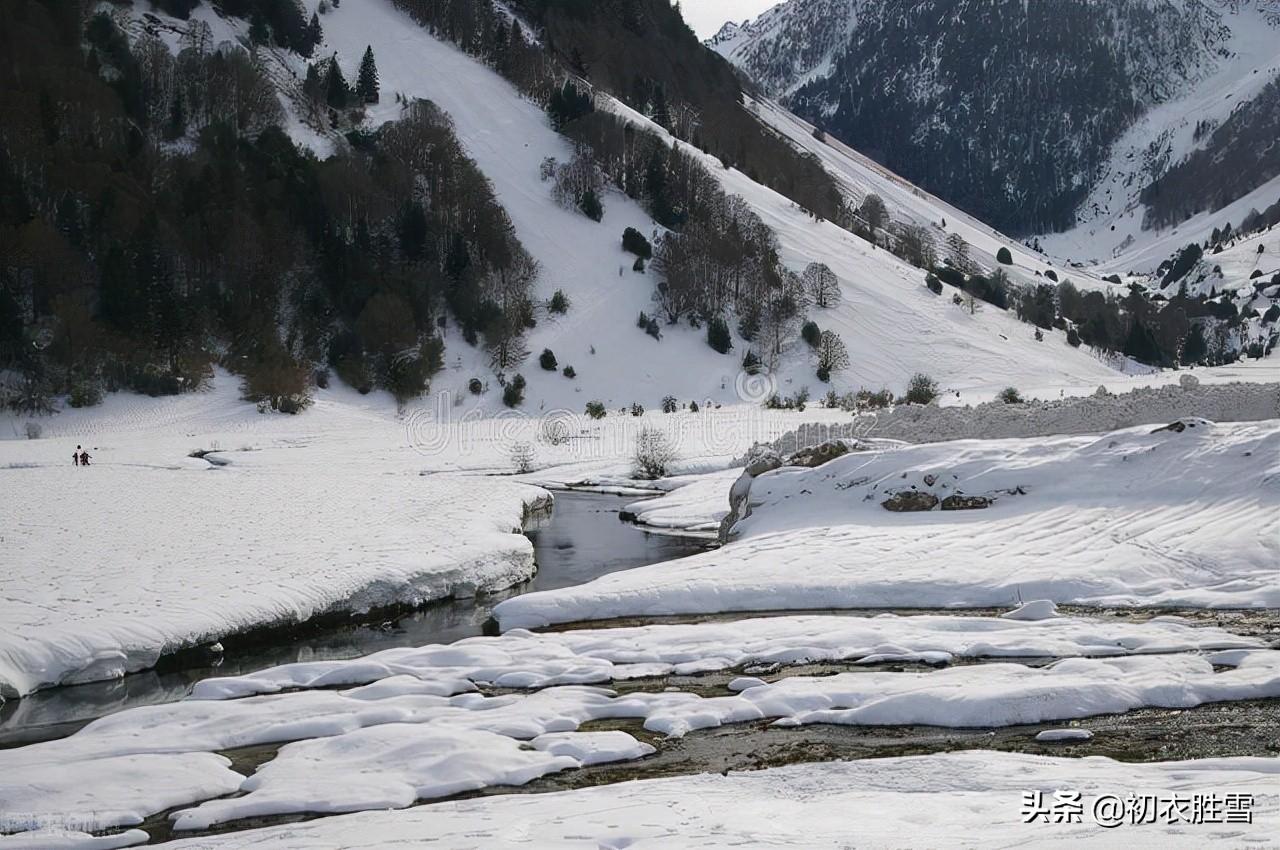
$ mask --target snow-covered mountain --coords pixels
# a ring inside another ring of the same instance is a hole
[[[1050,4],[948,0],[873,3],[791,0],[755,19],[727,30],[709,43],[762,88],[803,116],[906,177],[998,227],[1017,233],[1044,232],[1133,214],[1140,227],[1145,213],[1135,209],[1142,189],[1197,148],[1211,144],[1212,130],[1277,76],[1278,8],[1274,0],[1088,3],[1081,0]],[[1252,190],[1274,175],[1265,170],[1254,170]]]

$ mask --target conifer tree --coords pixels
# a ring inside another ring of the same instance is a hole
[[[356,88],[357,93],[362,101],[367,104],[374,104],[379,102],[379,80],[373,52],[371,46],[367,46],[359,71]]]
[[[329,106],[336,109],[345,109],[350,95],[350,90],[337,61],[336,55],[330,59],[326,79],[326,100]]]
[[[299,47],[299,53],[305,57],[309,57],[313,54],[314,50],[323,40],[323,33],[317,12],[313,14],[307,27],[303,43]]]

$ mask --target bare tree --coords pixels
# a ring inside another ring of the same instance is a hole
[[[878,230],[884,227],[888,220],[888,214],[886,206],[882,198],[874,192],[864,198],[858,212],[859,215],[867,225],[873,235]]]
[[[899,226],[897,235],[899,255],[916,267],[926,269],[932,268],[936,261],[936,251],[933,236],[927,228],[921,225],[912,223]]]
[[[841,296],[838,279],[832,270],[824,263],[812,262],[806,268],[803,274],[803,282],[804,288],[815,307],[826,308],[839,302]]]
[[[845,344],[835,332],[828,330],[822,332],[817,349],[819,371],[823,371],[828,373],[846,368],[850,365],[850,359]]]

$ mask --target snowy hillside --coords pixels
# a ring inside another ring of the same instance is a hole
[[[544,157],[570,158],[570,144],[550,128],[545,114],[498,75],[420,27],[386,0],[337,7],[323,17],[326,38],[321,52],[337,51],[340,61],[353,63],[369,44],[379,60],[383,102],[369,111],[370,125],[398,116],[397,94],[431,99],[449,113],[465,148],[494,186],[522,241],[542,266],[536,293],[543,299],[563,288],[572,305],[566,317],[546,316],[526,338],[534,357],[520,370],[529,382],[526,410],[580,409],[595,398],[614,408],[637,401],[654,406],[666,394],[682,399],[739,400],[741,341],[727,357],[707,348],[702,333],[682,326],[667,328],[659,342],[634,327],[637,313],[652,309],[653,276],[631,272],[631,259],[620,247],[621,231],[629,226],[651,235],[657,227],[640,207],[616,191],[604,197],[605,217],[599,224],[554,204],[538,170]],[[923,288],[923,273],[827,222],[816,222],[780,195],[706,158],[727,192],[743,196],[779,236],[785,264],[798,271],[811,261],[825,262],[839,275],[845,300],[836,308],[814,311],[813,320],[838,332],[848,345],[852,366],[832,379],[838,390],[887,387],[899,392],[913,373],[926,372],[950,389],[990,388],[1037,379],[1097,382],[1117,373],[1085,352],[1069,348],[1055,331],[1040,344],[1032,339],[1031,328],[994,309],[971,316]],[[810,354],[797,339],[773,381],[747,389],[746,400],[761,401],[774,389],[787,396],[804,386],[821,393]],[[446,370],[433,386],[463,399],[467,380],[478,375],[493,380],[484,355],[452,335],[447,339]],[[551,348],[561,365],[572,364],[578,376],[574,381],[537,368],[536,353]],[[664,135],[665,131],[603,94],[601,102]],[[313,132],[296,131],[298,142],[315,144]],[[481,402],[492,409],[501,403],[491,391]]]

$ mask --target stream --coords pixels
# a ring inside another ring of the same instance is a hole
[[[538,571],[532,580],[499,593],[474,598],[443,600],[399,616],[328,627],[275,630],[245,645],[228,638],[226,651],[218,655],[196,650],[161,659],[156,667],[114,680],[51,689],[0,704],[0,748],[23,745],[70,735],[93,719],[131,707],[176,701],[185,697],[193,683],[208,677],[238,675],[285,663],[355,658],[388,648],[443,643],[480,635],[494,605],[513,596],[585,583],[605,574],[686,556],[704,550],[704,541],[665,534],[650,534],[618,519],[618,512],[636,498],[577,492],[557,492],[552,515],[531,520],[525,532],[533,544]]]

